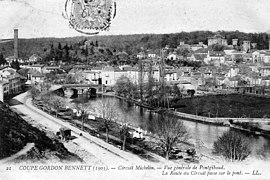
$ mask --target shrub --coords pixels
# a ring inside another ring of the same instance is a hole
[[[235,132],[231,131],[227,131],[229,132],[225,132],[222,136],[218,138],[218,140],[214,142],[214,148],[213,153],[216,154],[224,156],[227,160],[234,161],[234,160],[241,161],[248,157],[250,155],[251,151],[250,152],[250,147],[247,140],[246,139]]]
[[[270,146],[269,142],[265,144],[264,143],[263,147],[257,150],[257,155],[258,155],[260,159],[267,160],[269,160],[270,158]]]

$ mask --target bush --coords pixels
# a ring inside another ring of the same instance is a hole
[[[250,148],[248,142],[247,144],[248,141],[241,136],[235,132],[231,131],[227,131],[229,132],[225,132],[222,136],[218,138],[218,140],[214,142],[214,148],[213,153],[216,154],[224,156],[227,160],[234,161],[234,160],[241,161],[248,157],[250,154],[251,153]]]
[[[269,160],[270,158],[270,143],[269,142],[265,144],[264,143],[263,147],[257,150],[257,155],[258,155],[260,159],[267,160]]]

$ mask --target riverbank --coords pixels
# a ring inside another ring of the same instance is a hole
[[[128,124],[130,134],[126,138],[126,151],[130,153],[134,154],[147,161],[152,162],[165,162],[165,159],[161,156],[164,156],[163,152],[161,148],[158,144],[158,138],[152,134],[144,131],[144,139],[132,138],[132,132],[137,130],[138,127],[135,127]],[[71,125],[80,129],[84,132],[88,133],[92,136],[96,137],[106,142],[106,131],[104,127],[103,119],[97,116],[95,120],[89,119],[85,119],[83,124],[81,118],[79,118],[74,114],[67,118],[68,114],[70,114],[68,109],[66,112],[60,112],[57,117],[59,120],[67,122]],[[120,149],[122,149],[123,140],[121,139],[120,134],[122,123],[115,121],[110,122],[110,129],[108,133],[109,140],[109,144],[114,146]],[[180,146],[182,147],[181,152],[182,154],[186,154],[187,149],[194,148],[191,144],[186,143]],[[42,101],[38,101],[38,102],[35,106],[41,110],[45,110],[43,108]],[[183,160],[186,158],[191,159],[187,157],[189,155],[186,155],[179,158]],[[207,154],[203,158],[209,159]],[[46,111],[48,113],[52,111]],[[35,104],[35,101],[32,103]],[[64,119],[61,118],[64,117]]]
[[[108,96],[115,97],[134,104],[141,107],[148,109],[153,112],[160,112],[165,111],[165,110],[171,114],[183,119],[191,121],[198,122],[206,124],[210,124],[218,126],[226,126],[255,135],[269,137],[270,135],[270,119],[268,118],[228,118],[222,117],[218,118],[201,116],[190,114],[168,109],[160,108],[154,108],[137,101],[133,99],[129,99],[116,95],[113,93],[103,93],[104,96]],[[256,129],[252,127],[252,124],[254,124],[257,123],[261,124],[261,126],[256,127]],[[244,128],[248,126],[242,127],[245,126],[240,124],[245,124],[247,124],[245,123],[250,123],[250,128]],[[269,130],[262,128],[266,126],[269,126]]]
[[[145,164],[150,162],[145,161],[137,156],[128,152],[120,150],[120,149],[110,144],[105,142],[99,138],[95,136],[93,136],[89,133],[81,130],[69,121],[59,119],[39,109],[32,105],[31,98],[27,97],[26,93],[20,95],[15,99],[22,103],[11,108],[17,112],[23,113],[28,123],[34,126],[42,129],[42,131],[52,135],[55,136],[56,132],[59,131],[59,128],[64,127],[71,129],[72,133],[72,140],[63,143],[66,148],[71,152],[76,154],[86,163],[91,163],[95,165],[119,165],[123,164],[130,165],[136,163],[141,164]]]

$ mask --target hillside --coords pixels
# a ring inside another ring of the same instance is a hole
[[[34,143],[34,147],[30,149],[27,153],[15,159],[15,162],[23,162],[27,161],[34,162],[43,162],[52,160],[58,162],[78,162],[82,160],[76,155],[71,153],[64,147],[62,143],[58,142],[57,140],[53,140],[47,137],[45,133],[30,125],[17,114],[12,111],[4,104],[0,101],[0,112],[1,116],[0,121],[1,119],[0,130],[0,159],[8,157],[16,153],[25,147],[29,143]]]
[[[19,39],[19,56],[23,58],[27,58],[36,53],[44,57],[50,52],[48,52],[52,43],[57,49],[59,41],[62,45],[62,47],[67,44],[71,47],[71,50],[76,51],[80,53],[79,45],[82,44],[85,39],[95,42],[98,41],[99,47],[106,47],[112,50],[125,51],[129,54],[135,54],[141,51],[141,48],[148,49],[159,49],[165,45],[169,45],[174,48],[178,46],[180,41],[184,41],[188,44],[195,44],[199,42],[203,42],[207,45],[207,38],[215,34],[215,32],[207,31],[196,31],[192,32],[182,32],[171,34],[145,34],[123,35],[97,36],[93,36],[89,37],[81,36],[65,38],[46,38],[24,39]],[[269,37],[267,33],[247,33],[236,31],[221,31],[221,34],[227,38],[229,44],[232,44],[232,39],[236,38],[239,39],[239,45],[245,40],[249,40],[257,43],[258,49],[268,49],[269,43]],[[5,57],[13,55],[13,41],[0,43],[0,53],[3,53]]]

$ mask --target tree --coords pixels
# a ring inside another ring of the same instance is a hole
[[[42,95],[48,94],[51,87],[51,84],[48,82],[42,82],[44,83],[39,83],[38,87],[40,90]]]
[[[177,55],[183,56],[185,59],[187,57],[190,52],[191,51],[187,48],[189,47],[180,47],[179,49],[178,47],[176,51]]]
[[[127,123],[123,124],[121,126],[120,132],[120,136],[123,142],[122,146],[122,150],[125,150],[126,142],[126,141],[130,134],[129,133],[129,129],[130,129]]]
[[[58,111],[62,108],[64,108],[67,103],[66,102],[64,98],[56,95],[52,95],[50,99],[50,103],[54,109],[56,113],[55,117],[56,115],[56,119],[58,115]]]
[[[250,154],[251,153],[249,145],[247,140],[246,139],[235,132],[233,131],[227,131],[229,132],[225,132],[221,137],[219,137],[217,141],[215,141],[213,146],[214,148],[213,153],[216,154],[224,156],[227,160],[233,161],[238,160],[236,161],[241,161],[248,157]]]
[[[13,60],[15,61],[12,61],[11,66],[11,68],[13,68],[17,70],[21,69],[20,68],[20,65],[18,61],[17,60]]]
[[[70,58],[69,53],[70,48],[67,43],[63,48],[63,57],[65,61],[69,61]]]
[[[92,112],[94,108],[93,108],[91,104],[87,103],[77,103],[72,107],[75,108],[77,110],[77,114],[76,114],[80,119],[81,117],[81,129],[84,130],[84,125],[85,119],[87,119],[90,112],[91,110]]]
[[[182,95],[180,91],[178,86],[176,85],[178,84],[174,84],[173,86],[173,90],[175,98],[181,97]]]
[[[32,99],[36,99],[39,94],[40,96],[40,92],[36,87],[32,87],[29,92],[32,98]]]
[[[115,92],[118,94],[123,96],[127,98],[130,98],[135,94],[133,93],[136,89],[135,85],[131,82],[129,78],[125,76],[121,76],[117,81],[115,85]]]
[[[195,92],[196,91],[192,89],[188,89],[187,92],[187,94],[191,96],[192,98],[194,96]]]
[[[128,106],[123,106],[124,113],[123,111],[122,115],[123,116],[119,118],[119,119],[121,123],[119,134],[120,134],[120,138],[122,141],[122,150],[125,150],[126,146],[126,142],[127,140],[130,136],[129,130],[130,132],[129,124],[129,120],[127,115],[129,114],[129,110]]]
[[[7,63],[7,62],[4,57],[2,53],[0,53],[0,65],[8,64]]]
[[[68,84],[76,84],[77,83],[75,75],[69,74],[68,74],[65,79],[65,83]]]
[[[101,106],[96,107],[95,110],[97,113],[102,115],[103,122],[101,126],[101,128],[105,128],[106,134],[106,142],[108,142],[109,138],[109,132],[111,128],[112,124],[112,120],[116,118],[118,115],[117,110],[115,104],[111,102],[108,100],[101,100],[101,102],[97,104]]]
[[[174,116],[171,115],[166,112],[165,112],[160,115],[160,116],[155,124],[155,126],[154,130],[158,137],[159,142],[158,143],[162,148],[164,150],[166,159],[169,159],[170,154],[173,148],[182,142],[186,142],[188,138],[188,135],[187,130],[182,121],[181,121]]]

